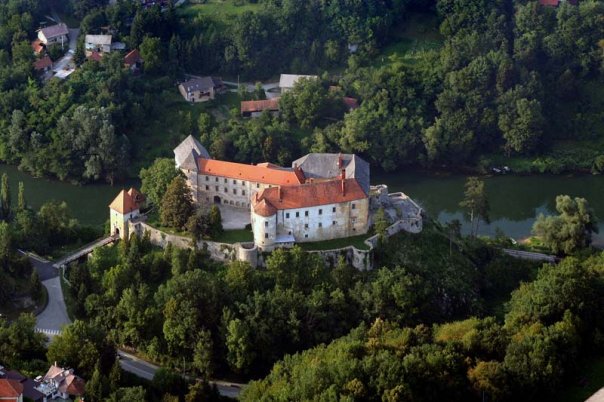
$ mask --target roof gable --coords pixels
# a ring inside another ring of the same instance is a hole
[[[299,169],[287,169],[268,164],[255,165],[251,165],[200,158],[198,161],[198,170],[200,174],[224,177],[274,185],[298,185],[305,182],[305,178],[303,172]]]
[[[200,142],[191,135],[188,135],[174,150],[176,167],[192,170],[197,170],[196,158],[201,157],[207,159],[211,159],[210,155],[206,149]]]
[[[0,398],[17,398],[23,394],[23,387],[20,382],[16,380],[0,379]]]
[[[137,191],[132,187],[128,192],[122,189],[116,198],[115,198],[109,206],[109,208],[123,215],[139,209],[144,197]],[[51,373],[49,369],[49,373],[47,376]]]
[[[291,166],[302,168],[307,178],[327,179],[331,179],[342,176],[342,169],[345,169],[345,178],[356,178],[366,194],[369,194],[370,182],[370,167],[368,163],[361,158],[354,154],[318,153],[310,153],[294,161]]]
[[[40,30],[46,39],[50,39],[61,36],[70,34],[69,33],[69,31],[65,23],[60,23],[58,24],[43,28]]]

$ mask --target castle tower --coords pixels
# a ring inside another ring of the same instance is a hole
[[[110,212],[110,235],[118,235],[122,239],[126,239],[129,237],[128,222],[140,215],[140,207],[144,200],[143,195],[134,188],[130,188],[128,191],[122,190],[109,206]]]

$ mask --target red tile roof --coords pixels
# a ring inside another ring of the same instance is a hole
[[[85,391],[85,382],[79,377],[75,375],[71,374],[65,379],[65,383],[66,387],[65,389],[67,394],[70,395],[80,396],[84,395]]]
[[[136,64],[137,63],[142,61],[142,59],[138,50],[136,49],[135,49],[131,51],[124,57],[124,64],[128,66],[131,66]]]
[[[102,59],[102,54],[96,51],[92,51],[90,55],[89,54],[88,59],[93,61],[100,62]]]
[[[52,61],[48,55],[46,55],[40,59],[36,60],[33,64],[35,70],[43,70],[47,68],[52,67]]]
[[[198,163],[199,174],[203,174],[249,181],[260,183],[278,185],[296,185],[304,183],[305,179],[301,169],[289,170],[281,168],[275,168],[272,166],[250,165],[209,159],[199,158]]]
[[[241,102],[241,113],[248,112],[260,112],[265,110],[274,111],[279,111],[279,98],[274,98],[272,99],[263,100],[245,101]]]
[[[143,202],[144,198],[138,191],[132,188],[127,192],[123,189],[108,207],[122,214],[126,214],[140,208],[140,204]]]
[[[20,381],[14,380],[0,379],[0,398],[15,398],[15,402],[18,397],[22,395],[23,391],[23,386],[18,382]]]
[[[255,213],[265,217],[273,215],[278,210],[304,208],[346,202],[367,198],[365,193],[359,184],[356,179],[342,179],[319,182],[310,182],[306,184],[298,186],[288,186],[267,188],[257,193],[252,199],[252,203]]]
[[[559,0],[539,0],[539,3],[544,6],[550,6],[557,7],[559,4]]]
[[[41,40],[39,39],[35,39],[31,44],[34,53],[39,54],[44,50],[44,45],[43,45]]]
[[[349,110],[351,110],[355,109],[359,107],[359,103],[358,103],[357,99],[350,97],[343,97],[343,101]]]

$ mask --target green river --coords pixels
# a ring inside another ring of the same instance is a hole
[[[604,177],[584,175],[574,176],[523,176],[503,175],[484,178],[491,208],[491,225],[481,225],[481,234],[494,235],[496,228],[502,229],[507,235],[518,239],[528,236],[535,218],[540,213],[554,213],[555,195],[562,194],[585,197],[603,222],[600,226],[600,231],[604,233]],[[24,181],[27,203],[36,209],[48,200],[67,201],[74,217],[84,224],[101,226],[108,218],[108,205],[121,189],[130,185],[138,185],[134,182],[114,187],[103,184],[80,186],[48,179],[34,178],[12,166],[0,165],[0,174],[6,172],[9,176],[12,195],[16,202],[18,181]],[[402,191],[414,199],[432,216],[443,222],[459,219],[467,225],[459,205],[463,195],[463,189],[466,176],[457,174],[440,174],[409,171],[390,174],[373,175],[372,184],[384,183],[388,185],[391,192]],[[602,234],[597,240],[604,241]]]

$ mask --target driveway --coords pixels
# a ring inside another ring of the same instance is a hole
[[[69,49],[64,57],[55,62],[53,68],[54,76],[61,79],[65,78],[75,71],[75,65],[72,61],[77,45],[77,39],[80,33],[80,29],[73,29],[69,28]]]
[[[280,96],[279,82],[274,82],[272,83],[263,83],[262,85],[268,100]],[[244,86],[245,86],[247,92],[255,92],[255,84],[247,82],[242,82],[238,84]],[[223,79],[223,83],[231,86],[235,86],[235,89],[230,89],[229,92],[238,92],[237,86],[238,82],[228,81],[224,81]]]
[[[52,263],[36,256],[28,254],[30,260],[37,271],[42,282],[48,293],[48,303],[46,307],[36,318],[37,323],[36,327],[38,331],[44,333],[51,338],[59,334],[63,326],[72,323],[68,316],[62,292],[59,274],[57,269],[53,268]]]

